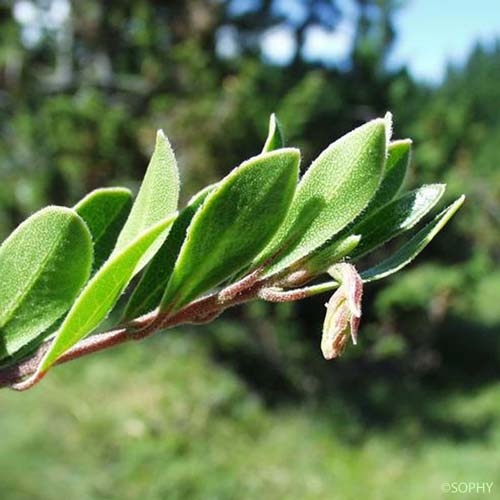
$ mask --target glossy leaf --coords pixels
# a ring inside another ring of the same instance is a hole
[[[281,125],[278,120],[274,113],[270,115],[268,135],[262,151],[264,153],[273,151],[284,147],[284,137]]]
[[[0,247],[0,356],[13,354],[41,334],[69,309],[81,288],[89,278],[92,261],[92,244],[90,232],[84,222],[73,210],[62,207],[47,207],[30,217],[19,226]]]
[[[118,253],[110,258],[88,283],[76,300],[58,331],[54,341],[45,356],[39,368],[39,372],[44,372],[66,351],[93,331],[107,316],[134,275],[143,256],[148,250],[170,227],[175,217],[171,217],[146,231]]]
[[[399,192],[404,181],[411,159],[411,149],[412,141],[409,139],[395,141],[390,143],[388,149],[388,156],[381,183],[375,195],[369,204],[366,210],[366,214],[370,214],[379,208],[391,201]]]
[[[354,219],[366,206],[377,190],[384,166],[390,125],[383,119],[376,119],[356,129],[332,144],[316,159],[300,181],[294,200],[285,221],[275,237],[255,262],[260,263],[281,250],[280,258],[267,271],[268,276],[280,271],[317,249]]]
[[[173,270],[177,258],[185,238],[187,229],[193,218],[196,212],[202,204],[210,191],[214,189],[212,185],[200,192],[191,199],[186,207],[182,210],[172,226],[167,238],[146,269],[141,279],[135,288],[126,307],[124,315],[124,320],[130,320],[136,318],[153,310],[159,305]]]
[[[158,130],[155,148],[139,191],[128,218],[118,238],[114,252],[119,252],[146,230],[163,220],[177,210],[179,191],[179,177],[174,153],[167,139],[161,130]]]
[[[123,188],[104,188],[94,190],[81,200],[73,209],[83,218],[91,233],[93,242],[94,254],[93,271],[98,270],[107,259],[111,253],[115,245],[119,234],[129,214],[132,203],[132,196],[130,190]]]
[[[433,184],[425,185],[420,188],[407,193],[381,208],[370,216],[354,226],[351,232],[361,235],[361,241],[350,255],[351,259],[356,259],[375,249],[384,243],[415,226],[436,204],[442,196],[445,190],[445,184]]]
[[[179,308],[200,294],[216,286],[250,262],[272,237],[282,222],[288,210],[295,191],[300,156],[297,149],[282,149],[272,152],[259,155],[243,163],[228,175],[207,198],[202,208],[196,214],[190,226],[160,307],[168,310]]]
[[[462,205],[466,196],[462,196],[439,214],[429,223],[418,232],[392,256],[373,267],[361,273],[364,282],[370,282],[382,279],[400,270],[410,263],[430,242],[442,229]]]

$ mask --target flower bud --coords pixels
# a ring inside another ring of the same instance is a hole
[[[350,335],[354,344],[357,344],[357,336],[361,315],[361,303],[363,286],[361,278],[353,265],[345,263],[341,263],[331,267],[328,272],[341,284],[332,296],[326,306],[327,310],[323,327],[323,332],[321,344],[322,353],[325,359],[329,360],[339,356],[343,353],[345,349]]]

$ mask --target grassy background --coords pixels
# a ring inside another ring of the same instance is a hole
[[[455,481],[496,482],[493,492],[500,487],[500,404],[498,383],[483,387],[479,391],[433,394],[432,411],[418,412],[410,411],[419,393],[393,394],[386,410],[394,414],[371,425],[355,405],[333,395],[325,404],[280,405],[271,409],[225,365],[213,361],[202,329],[171,332],[142,344],[130,344],[119,349],[57,368],[36,390],[21,394],[5,392],[0,393],[0,427],[1,431],[0,486],[2,500],[93,499],[140,499],[189,498],[193,499],[276,498],[298,499],[341,498],[399,499],[448,498],[441,490],[442,483]],[[360,374],[359,384],[366,383]]]

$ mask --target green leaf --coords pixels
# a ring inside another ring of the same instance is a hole
[[[270,117],[268,135],[262,151],[262,153],[269,152],[279,149],[284,147],[284,137],[281,125],[278,120],[275,114],[273,112]]]
[[[196,193],[189,199],[186,206],[191,205],[193,205],[200,201],[204,201],[206,197],[209,193],[214,191],[219,184],[218,181],[217,183],[213,183],[207,186]]]
[[[327,246],[316,251],[308,258],[304,266],[311,276],[313,277],[326,271],[331,266],[346,256],[350,256],[353,251],[359,244],[361,240],[361,235],[355,234],[347,237],[347,238],[328,244]]]
[[[407,193],[388,204],[384,206],[367,218],[362,220],[351,229],[353,233],[361,235],[361,240],[359,244],[350,255],[351,259],[356,259],[375,249],[387,241],[412,228],[433,208],[442,196],[445,190],[445,184],[430,184]]]
[[[259,155],[243,163],[218,184],[216,189],[207,198],[203,206],[193,218],[160,307],[169,310],[179,308],[200,294],[216,286],[250,262],[272,237],[282,222],[288,210],[295,191],[300,157],[298,150],[287,148]]]
[[[411,159],[411,149],[412,141],[409,139],[395,141],[390,143],[388,149],[388,156],[381,183],[375,195],[368,205],[364,215],[368,215],[389,202],[398,194],[404,181]]]
[[[148,266],[133,292],[125,309],[124,320],[136,318],[153,310],[158,306],[164,293],[186,235],[186,231],[196,212],[202,204],[209,193],[215,187],[209,186],[192,198],[176,219],[164,243]]]
[[[43,359],[38,371],[43,372],[47,371],[57,358],[90,333],[105,319],[136,272],[142,257],[169,228],[176,217],[172,216],[146,231],[118,253],[111,257],[86,285],[71,308],[57,333],[54,341]]]
[[[376,119],[356,129],[330,145],[313,163],[300,182],[294,199],[285,221],[275,237],[256,260],[255,264],[261,263],[281,250],[280,258],[267,270],[266,275],[275,274],[312,252],[330,239],[356,217],[366,206],[376,192],[384,166],[390,125],[386,119]]]
[[[119,234],[129,214],[132,203],[132,194],[128,189],[122,188],[105,188],[94,190],[81,200],[73,209],[83,218],[91,233],[93,242],[94,254],[93,272],[100,268],[110,255],[116,243]]]
[[[177,210],[179,191],[179,177],[175,157],[169,142],[160,129],[157,134],[156,145],[138,194],[128,218],[118,238],[114,252],[119,252],[146,230],[164,219]]]
[[[81,288],[89,278],[92,261],[92,244],[90,232],[84,222],[73,210],[62,207],[47,207],[24,221],[3,243],[0,250],[0,357],[13,354],[41,334],[69,309]]]
[[[362,244],[356,251],[356,255],[362,250],[370,246],[370,233],[372,225],[377,227],[381,224],[380,231],[375,231],[381,236],[391,228],[399,232],[408,229],[411,219],[401,219],[401,210],[409,210],[410,200],[402,200],[401,206],[397,205],[388,210],[389,219],[385,218],[386,213],[380,215],[379,220],[370,218],[374,213],[392,199],[399,190],[404,179],[410,156],[411,140],[393,141],[389,146],[389,153],[381,183],[378,188],[375,195],[364,210],[358,216],[354,222],[348,225],[335,237],[308,256],[303,259],[306,269],[314,274],[323,272],[331,265],[339,260],[338,251],[345,247],[347,251],[340,256],[353,257],[353,249],[358,246],[361,239],[360,233],[364,232]],[[382,242],[396,235],[389,235]],[[363,224],[368,218],[370,223]],[[293,266],[298,267],[300,262]],[[405,226],[399,228],[399,224]]]
[[[394,254],[390,257],[377,265],[361,273],[364,282],[370,282],[382,279],[400,270],[410,263],[430,242],[441,230],[462,205],[465,199],[463,195],[439,214],[429,223],[425,226]]]

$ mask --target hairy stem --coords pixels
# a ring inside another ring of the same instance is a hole
[[[163,330],[183,324],[199,324],[211,321],[221,314],[227,308],[258,298],[273,302],[283,302],[300,300],[320,292],[330,290],[339,284],[332,282],[324,286],[318,285],[308,288],[289,290],[277,289],[267,280],[258,281],[259,270],[243,278],[238,282],[218,292],[196,300],[175,313],[157,310],[134,320],[120,327],[104,333],[93,335],[82,340],[58,358],[55,364],[62,364],[115,346],[130,341],[143,339]],[[28,389],[35,385],[46,375],[42,372],[37,372],[38,367],[54,339],[43,343],[31,357],[22,360],[13,365],[0,370],[0,388],[7,387],[20,391]]]
[[[246,281],[247,287],[240,287],[238,294],[228,299],[228,294],[222,291],[197,300],[193,302],[174,314],[163,312],[158,310],[136,319],[122,327],[103,333],[91,336],[82,340],[62,355],[54,364],[62,364],[112,347],[133,340],[140,340],[162,330],[182,324],[195,323],[204,323],[210,321],[219,315],[227,308],[255,298],[263,284],[253,283]],[[10,387],[16,390],[25,390],[36,384],[44,377],[45,373],[37,373],[37,368],[53,341],[52,339],[43,343],[32,356],[6,368],[0,369],[0,387]],[[225,301],[220,301],[220,294],[224,295]],[[37,376],[33,377],[36,372]]]

